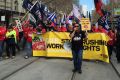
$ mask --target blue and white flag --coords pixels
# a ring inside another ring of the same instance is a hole
[[[42,20],[44,14],[44,10],[45,6],[41,4],[41,3],[37,1],[33,4],[28,0],[24,0],[23,3],[23,8],[24,8],[30,12],[35,18],[37,20]]]
[[[73,16],[73,12],[72,12],[67,16],[66,23],[67,23],[71,25],[72,25]]]
[[[48,16],[47,20],[52,21],[54,23],[56,23],[55,18],[56,20],[56,13],[54,13],[56,12],[52,13]]]
[[[81,19],[81,15],[78,7],[74,4],[73,5],[73,10],[72,11],[74,16],[79,20]]]
[[[28,0],[24,0],[23,3],[22,7],[27,10],[30,11],[31,7],[32,9],[33,4]]]
[[[65,24],[66,22],[66,18],[67,18],[66,14],[63,14],[62,18],[60,23],[61,23]]]
[[[103,26],[104,29],[108,30],[109,29],[108,20],[109,13],[107,12],[106,14],[98,19],[98,24]]]

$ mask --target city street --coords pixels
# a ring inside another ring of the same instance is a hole
[[[50,59],[42,58],[32,57],[28,59],[24,59],[22,55],[23,51],[14,59],[10,59],[6,60],[0,62],[0,80],[120,80],[120,78],[115,71],[111,64],[103,63],[105,62],[88,61],[83,61],[83,65],[82,70],[83,70],[82,74],[76,73],[78,72],[74,73],[72,72],[73,66],[72,61],[67,59]]]
[[[120,80],[120,0],[0,0],[0,80]]]

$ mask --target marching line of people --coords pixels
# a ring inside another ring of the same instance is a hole
[[[83,39],[86,38],[87,40],[87,35],[88,33],[82,31],[81,29],[81,25],[77,23],[73,23],[72,25],[68,24],[66,26],[63,24],[62,23],[60,27],[59,24],[54,25],[52,24],[54,23],[50,22],[45,23],[45,27],[40,24],[37,28],[35,28],[28,22],[22,25],[23,32],[19,32],[19,30],[16,26],[16,24],[11,24],[7,27],[3,26],[5,25],[0,26],[0,60],[2,60],[3,56],[4,48],[4,44],[6,44],[6,51],[5,49],[6,55],[5,57],[6,59],[13,58],[11,59],[15,58],[16,54],[16,48],[19,52],[21,48],[25,50],[24,57],[26,59],[27,59],[32,56],[32,33],[36,33],[38,32],[43,34],[49,31],[65,32],[69,32],[70,34],[72,46],[72,52],[73,58],[74,68],[73,72],[78,71],[80,73],[82,73],[82,68],[81,70],[82,64],[82,60],[83,44]],[[110,38],[110,40],[108,42],[108,51],[110,59],[113,52],[115,46],[116,59],[117,58],[118,63],[120,63],[120,29],[118,29],[112,30],[111,28],[107,31],[100,25],[99,24],[98,29],[93,23],[91,31],[88,32],[99,33],[103,33],[107,34]],[[24,44],[21,46],[18,45],[22,42]]]
[[[38,33],[36,32],[45,33],[49,31],[65,32],[70,32],[72,30],[72,26],[70,25],[68,25],[68,29],[63,25],[65,24],[61,24],[61,26],[59,26],[59,24],[54,25],[51,21],[45,21],[47,22],[43,24],[46,26],[42,26],[41,24],[37,26],[39,27],[35,28],[31,25],[29,21],[24,21],[24,23],[22,25],[23,32],[19,32],[19,30],[17,26],[16,27],[16,23],[13,23],[6,27],[4,23],[2,24],[1,22],[0,31],[0,60],[4,59],[3,58],[3,52],[7,53],[5,55],[6,60],[7,59],[11,58],[15,58],[16,54],[16,50],[19,51],[22,49],[25,50],[24,58],[27,59],[31,56],[32,56],[32,33]],[[23,43],[22,44],[22,45],[19,44]]]

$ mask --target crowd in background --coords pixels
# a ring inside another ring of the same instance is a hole
[[[72,32],[73,30],[73,28],[76,23],[71,24],[73,25],[68,24],[64,24],[64,23],[54,25],[53,23],[49,21],[45,21],[44,26],[40,24],[36,27],[32,26],[29,21],[26,21],[26,22],[22,24],[22,26],[23,32],[19,32],[19,30],[16,26],[16,23],[13,23],[6,27],[5,25],[1,23],[0,30],[0,60],[4,59],[3,58],[3,52],[5,52],[6,53],[5,58],[7,59],[11,58],[15,58],[16,54],[16,51],[20,51],[21,49],[25,50],[24,58],[27,59],[32,55],[32,33],[36,33],[39,32],[43,34],[49,31],[66,32]],[[107,34],[110,38],[110,40],[108,42],[108,49],[110,60],[111,58],[111,57],[113,50],[113,48],[116,54],[117,61],[120,63],[120,30],[119,28],[115,29],[111,29],[111,28],[107,31],[100,25],[97,27],[93,24],[91,28],[91,31],[88,32],[94,32],[94,33],[98,32]],[[19,44],[22,43],[22,45]]]

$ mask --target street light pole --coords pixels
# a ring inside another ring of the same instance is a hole
[[[6,0],[4,0],[5,2],[5,24],[7,28],[7,25],[6,22],[7,24],[6,19]]]

